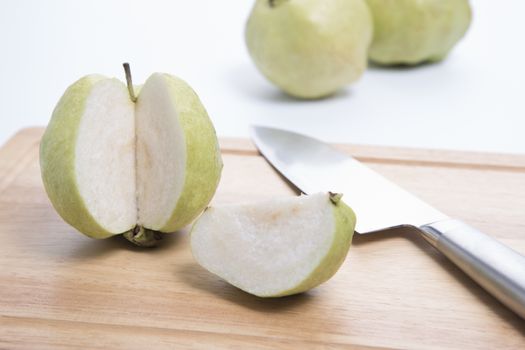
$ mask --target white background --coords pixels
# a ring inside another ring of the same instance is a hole
[[[253,123],[289,128],[335,142],[392,145],[416,147],[525,153],[525,2],[521,0],[472,0],[474,19],[470,30],[446,61],[439,64],[400,70],[370,68],[359,82],[332,98],[320,101],[296,101],[283,95],[260,75],[251,62],[245,48],[243,35],[244,25],[253,2],[245,0],[87,1],[2,0],[0,6],[0,144],[21,127],[46,124],[56,103],[67,86],[85,74],[94,73],[123,77],[121,62],[130,61],[136,83],[143,82],[154,70],[172,73],[188,81],[201,97],[221,136],[248,136],[248,126]]]

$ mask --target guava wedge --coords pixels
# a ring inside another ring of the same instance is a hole
[[[238,205],[227,205],[208,208],[194,224],[191,233],[191,245],[193,256],[201,266],[235,286],[251,294],[262,297],[278,297],[300,293],[315,287],[326,281],[333,276],[342,264],[350,247],[356,221],[354,211],[340,200],[340,195],[328,193],[321,193],[307,196],[280,198],[262,202]]]

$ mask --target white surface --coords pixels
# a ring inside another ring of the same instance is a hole
[[[184,190],[187,173],[185,166],[187,159],[187,149],[184,140],[184,132],[179,113],[175,108],[170,94],[168,82],[165,75],[155,74],[144,84],[136,103],[135,115],[136,125],[136,147],[135,151],[137,172],[138,223],[149,229],[160,230],[173,223],[171,219],[178,205]],[[178,226],[180,218],[176,217]]]
[[[254,123],[287,128],[336,142],[525,153],[525,48],[523,36],[525,32],[525,2],[521,0],[471,0],[474,11],[474,21],[467,35],[446,60],[439,64],[404,70],[369,68],[361,81],[332,98],[321,101],[295,101],[281,94],[256,71],[246,51],[243,38],[244,24],[254,1],[179,0],[163,1],[73,1],[3,0],[0,12],[0,144],[21,127],[46,124],[56,103],[67,86],[86,73],[97,73],[124,78],[121,62],[130,61],[136,83],[143,82],[153,71],[165,71],[180,76],[191,84],[204,102],[219,134],[223,136],[248,136],[248,125]]]
[[[87,103],[79,124],[77,142],[74,149],[74,175],[80,198],[82,198],[87,212],[86,216],[91,215],[94,221],[107,231],[116,234],[128,231],[134,228],[137,222],[137,215],[135,147],[135,118],[134,106],[125,87],[115,79],[105,79],[97,82],[93,81],[87,86],[92,85],[91,91],[85,93],[88,97]],[[60,176],[64,174],[64,180],[69,177],[66,168],[58,169],[53,166],[57,161],[48,163],[48,179],[52,181],[51,176]],[[70,205],[72,197],[56,201],[64,212]],[[87,232],[96,236],[99,231],[95,228]],[[56,184],[51,187],[55,192],[62,184]],[[55,125],[55,133],[60,132]],[[112,119],[116,122],[108,125]],[[62,115],[67,118],[69,114]],[[46,138],[46,144],[50,141]]]

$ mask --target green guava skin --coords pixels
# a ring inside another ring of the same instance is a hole
[[[159,238],[157,232],[142,228],[133,230],[135,225],[125,232],[110,232],[104,229],[93,217],[88,210],[78,188],[75,171],[75,148],[79,126],[84,113],[86,101],[96,83],[107,78],[99,75],[89,75],[72,84],[66,91],[57,105],[40,144],[40,167],[44,187],[53,206],[61,217],[68,223],[87,236],[98,239],[102,239],[122,233],[129,240],[138,245],[151,247]],[[186,177],[180,199],[171,216],[158,232],[172,232],[190,224],[209,203],[214,194],[219,182],[223,165],[216,133],[207,113],[198,97],[191,87],[181,79],[167,74],[163,74],[171,95],[172,102],[176,104],[179,120],[185,136],[186,152]],[[126,89],[123,83],[121,88]]]
[[[356,217],[354,211],[348,206],[340,200],[340,195],[332,202],[333,206],[333,214],[335,218],[335,232],[333,241],[330,249],[316,269],[311,274],[295,287],[277,294],[271,295],[265,295],[261,297],[281,297],[301,293],[309,290],[327,281],[339,270],[345,259],[351,245],[356,223]]]
[[[219,183],[223,166],[221,155],[216,132],[203,105],[197,95],[189,85],[182,80],[171,75],[164,74],[173,101],[177,107],[179,121],[184,132],[186,147],[186,174],[184,186],[181,196],[170,218],[159,231],[166,232],[173,232],[190,224],[208,205],[214,195]]]
[[[78,80],[67,89],[55,108],[51,119],[47,127],[40,144],[40,168],[44,187],[53,206],[60,216],[69,224],[89,237],[101,239],[115,235],[98,224],[88,210],[78,188],[75,171],[75,149],[77,134],[84,112],[87,99],[96,83],[107,78],[99,75],[89,75]]]
[[[342,87],[359,79],[367,66],[367,51],[371,42],[373,29],[372,19],[364,0],[257,0],[246,25],[245,39],[248,50],[255,64],[265,77],[293,97],[304,99],[316,99],[331,95]]]
[[[369,60],[381,65],[415,65],[426,62],[433,62],[442,60],[465,34],[469,27],[472,17],[471,8],[468,0],[366,0],[373,18],[374,26],[374,34],[372,44],[369,51]]]

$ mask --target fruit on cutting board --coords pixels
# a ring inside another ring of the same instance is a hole
[[[401,64],[410,65],[421,63],[427,61],[437,61],[443,59],[454,46],[465,34],[471,21],[471,9],[468,0],[366,0],[372,14],[374,25],[374,34],[369,56],[372,61],[385,65],[397,65]]]
[[[288,94],[300,98],[310,99],[323,97],[332,94],[342,87],[359,79],[367,65],[367,51],[372,38],[372,19],[364,0],[257,0],[246,25],[245,38],[249,53],[262,74]]]
[[[191,247],[194,258],[206,269],[246,292],[262,297],[277,297],[300,293],[315,287],[324,282],[334,275],[344,261],[351,243],[356,221],[354,212],[340,200],[342,195],[329,193],[320,193],[308,196],[280,198],[257,203],[238,205],[229,205],[208,208],[195,223],[191,232]]]
[[[68,88],[56,106],[40,145],[40,163],[43,182],[52,204],[63,219],[85,235],[95,238],[104,238],[121,234],[137,245],[152,246],[161,236],[160,232],[173,232],[191,223],[209,203],[218,185],[222,167],[222,162],[215,130],[199,98],[187,83],[171,74],[155,73],[149,77],[136,97],[131,80],[129,65],[125,65],[129,87],[117,79],[94,74],[83,77]]]

